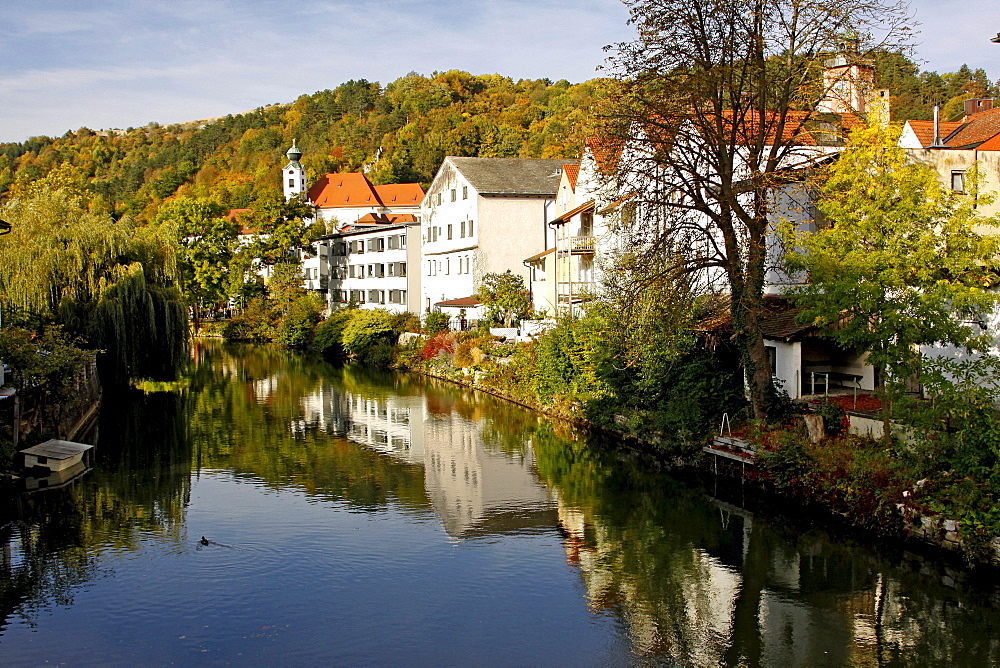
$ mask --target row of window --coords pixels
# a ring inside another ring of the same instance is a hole
[[[347,265],[335,266],[331,268],[331,277],[336,280],[342,280],[348,278],[373,278],[394,277],[407,277],[407,262],[395,262],[390,263]]]
[[[387,250],[397,250],[406,248],[406,234],[392,235],[386,237],[382,237],[335,242],[331,247],[331,251],[334,256],[345,256],[350,253],[381,252]]]
[[[392,304],[407,305],[407,290],[342,290],[340,293],[340,301],[344,303],[353,302],[359,304],[369,303],[374,304]]]
[[[454,224],[448,224],[445,229],[438,227],[429,227],[426,232],[424,242],[429,243],[438,241],[440,235],[445,234],[448,241],[454,239]],[[474,223],[471,219],[467,221],[461,221],[459,228],[459,238],[472,237],[474,234]]]
[[[451,275],[453,265],[452,258],[445,258],[443,261],[435,259],[428,260],[427,271],[427,276],[434,276],[440,273],[447,275]],[[471,255],[456,257],[454,264],[455,274],[467,274],[471,273]]]
[[[458,192],[456,188],[450,188],[450,202],[457,202],[457,193]],[[468,186],[463,184],[462,189],[462,199],[464,200],[468,199]],[[436,195],[436,204],[441,206],[443,199],[443,192],[438,192]]]

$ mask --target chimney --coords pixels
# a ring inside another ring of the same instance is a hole
[[[932,142],[928,148],[945,148],[947,147],[942,140],[940,135],[939,106],[935,105],[933,111],[933,126],[934,136]]]

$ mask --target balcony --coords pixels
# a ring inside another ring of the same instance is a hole
[[[559,240],[558,245],[558,250],[563,254],[569,253],[575,255],[587,255],[595,253],[595,236],[574,236]]]
[[[597,293],[597,283],[592,281],[576,282],[565,282],[561,281],[557,283],[558,303],[562,304],[577,303],[593,299]]]

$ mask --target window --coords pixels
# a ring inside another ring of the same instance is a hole
[[[457,200],[457,193],[456,189],[452,188],[450,192],[451,196],[451,201],[454,202]]]
[[[406,248],[406,234],[401,234],[403,235],[399,235],[399,248],[404,249]]]
[[[434,227],[433,229],[432,227],[432,241],[437,241],[439,228],[438,227]]]
[[[388,249],[391,250],[400,249],[399,242],[400,237],[396,235],[388,237]]]
[[[351,242],[352,246],[352,251],[358,253],[364,253],[364,240],[356,240],[358,241]]]
[[[447,229],[447,238],[448,240],[452,240],[453,236],[453,226],[452,224],[448,224]]]
[[[373,238],[367,240],[367,248],[368,252],[381,252],[385,250],[385,238]]]
[[[395,268],[397,263],[389,263],[388,268],[388,276],[392,277],[395,276]]]
[[[956,170],[951,172],[951,187],[954,192],[965,193],[965,170]]]
[[[349,268],[349,277],[351,278],[355,278],[356,276],[356,266],[354,265],[350,265]]]
[[[289,178],[288,181],[288,187],[290,188],[294,188],[295,181],[294,178]]]
[[[442,201],[442,195],[439,191],[436,196],[436,203],[437,205],[441,205]]]
[[[466,235],[466,221],[463,220],[460,225],[460,235],[463,239]]]
[[[463,195],[462,200],[468,199],[468,186],[463,185],[462,189]]]
[[[349,295],[348,291],[344,290],[340,292],[340,301],[344,303],[348,302],[349,300]]]
[[[450,274],[450,258],[449,258],[447,259],[446,260],[446,274]]]
[[[375,276],[375,266],[377,265],[370,264],[368,265],[367,266],[367,276],[370,278]]]
[[[397,276],[406,277],[407,273],[407,262],[398,262],[397,265]]]
[[[333,246],[332,250],[334,256],[347,256],[347,247],[346,243],[342,242],[336,242]]]
[[[766,346],[765,348],[767,355],[770,369],[772,376],[776,375],[776,347],[770,346]]]
[[[471,219],[468,222],[468,236],[471,236],[470,237],[474,235],[474,223]]]

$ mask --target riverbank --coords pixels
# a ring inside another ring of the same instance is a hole
[[[623,412],[599,423],[588,419],[586,407],[575,401],[543,402],[532,396],[532,386],[513,357],[517,349],[502,349],[503,358],[480,353],[471,355],[477,362],[468,366],[455,365],[456,351],[444,349],[428,359],[415,355],[412,343],[409,351],[401,348],[397,358],[406,370],[482,391],[577,427],[622,438],[667,460],[673,466],[689,467],[700,472],[740,478],[760,491],[807,506],[816,517],[826,517],[825,524],[846,524],[876,540],[919,547],[933,558],[960,559],[972,566],[1000,567],[1000,540],[990,515],[982,513],[989,487],[928,461],[931,453],[903,443],[888,447],[884,442],[847,433],[836,424],[820,439],[811,438],[803,418],[814,410],[826,414],[827,423],[839,421],[843,413],[835,415],[829,404],[816,406],[790,405],[784,418],[773,425],[749,425],[742,436],[755,453],[747,466],[706,454],[703,447],[711,442],[711,432],[698,436],[691,434],[676,436],[633,428],[643,417]]]

